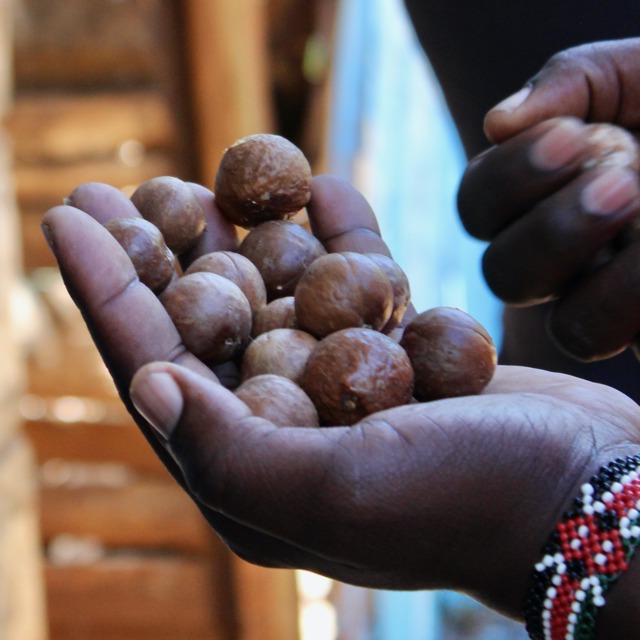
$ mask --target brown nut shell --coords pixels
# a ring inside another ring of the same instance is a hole
[[[157,226],[163,234],[167,246],[178,256],[194,246],[205,229],[205,217],[204,210],[200,201],[188,184],[178,178],[170,176],[160,176],[140,184],[132,195],[131,200],[143,217]]]
[[[318,337],[323,337],[342,329],[350,327],[365,327],[380,331],[388,322],[392,313],[394,297],[393,288],[385,272],[371,259],[365,255],[353,252],[331,253],[319,258],[311,264],[302,276],[295,291],[295,311],[299,327]]]
[[[374,261],[386,274],[392,286],[393,292],[393,308],[390,319],[382,329],[382,333],[390,333],[400,324],[409,305],[411,300],[411,294],[409,281],[407,276],[399,264],[389,257],[385,255],[377,253],[367,253],[365,255]]]
[[[317,411],[311,400],[299,386],[287,378],[272,374],[264,374],[248,379],[236,389],[235,395],[247,405],[254,415],[268,420],[277,426],[319,427],[319,419]]]
[[[419,401],[424,401],[478,394],[485,388],[493,376],[497,361],[496,349],[490,336],[483,326],[468,314],[456,308],[444,307],[437,307],[417,315],[405,328],[400,344],[406,350],[415,372],[415,396]]]
[[[254,315],[251,336],[255,338],[262,334],[275,329],[282,328],[297,329],[297,321],[295,315],[295,301],[293,296],[287,296],[282,298],[278,298],[270,302],[263,308]]]
[[[318,340],[306,332],[295,329],[280,328],[262,334],[250,342],[242,358],[241,371],[242,381],[257,375],[269,373],[280,375],[299,383],[309,356],[318,344]]]
[[[254,314],[266,306],[266,288],[257,267],[248,259],[238,253],[231,251],[215,251],[203,255],[196,259],[187,269],[185,273],[205,272],[216,273],[234,282],[243,292],[247,298]]]
[[[268,220],[286,219],[307,205],[311,194],[312,173],[309,163],[299,148],[283,137],[273,134],[255,134],[238,140],[224,152],[217,172],[214,189],[217,205],[224,216],[235,224],[248,229]]]
[[[301,226],[290,221],[268,221],[253,229],[245,236],[239,248],[239,253],[249,259],[258,269],[265,283],[268,300],[293,295],[296,286],[302,275],[311,263],[319,257],[325,255],[326,251],[318,239]]]
[[[351,425],[373,413],[411,402],[414,382],[414,374],[407,353],[391,338],[379,332],[364,328],[349,328],[333,333],[322,340],[310,356],[300,385],[313,401],[323,425]]]
[[[198,272],[178,278],[161,293],[160,299],[176,327],[186,348],[199,358],[211,364],[219,364],[229,361],[244,350],[249,339],[252,315],[249,302],[238,286],[229,280],[217,274],[202,272]]]
[[[144,284],[157,294],[166,288],[175,275],[175,257],[166,244],[163,236],[158,228],[150,222],[140,217],[133,218],[113,218],[105,222],[104,226],[113,236],[123,248],[132,262],[140,280]]]

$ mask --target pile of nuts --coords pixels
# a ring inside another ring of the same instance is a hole
[[[131,258],[141,281],[157,294],[174,323],[187,349],[210,366],[231,362],[238,366],[241,381],[235,392],[255,413],[279,425],[316,426],[352,425],[372,413],[406,404],[479,393],[491,380],[496,364],[496,349],[486,330],[468,314],[453,308],[434,308],[416,316],[402,329],[402,321],[410,303],[409,283],[400,266],[385,254],[327,253],[319,239],[290,218],[310,202],[312,171],[300,149],[278,135],[258,134],[240,140],[226,150],[219,165],[214,191],[216,205],[225,218],[247,231],[237,251],[217,251],[200,256],[180,274],[174,258],[193,248],[206,227],[203,207],[189,185],[174,177],[158,177],[140,185],[130,198],[143,218],[117,218],[105,224]]]

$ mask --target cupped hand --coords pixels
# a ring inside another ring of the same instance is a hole
[[[458,206],[463,224],[472,235],[490,242],[483,259],[483,270],[489,285],[499,298],[512,305],[530,305],[553,300],[548,328],[558,345],[567,353],[581,360],[605,359],[625,349],[640,331],[640,242],[620,242],[621,234],[640,213],[640,177],[636,169],[601,165],[588,167],[587,123],[602,122],[614,124],[636,135],[640,132],[640,38],[582,46],[556,55],[523,89],[489,112],[484,123],[488,137],[498,144],[470,162],[459,187]]]
[[[351,427],[306,428],[278,427],[254,416],[215,374],[182,347],[178,335],[158,299],[137,280],[127,257],[98,221],[131,208],[111,192],[109,208],[101,207],[106,188],[92,184],[72,203],[48,211],[42,225],[57,258],[68,289],[81,310],[125,404],[155,450],[227,545],[246,560],[267,566],[303,568],[358,585],[397,589],[451,588],[464,591],[508,615],[519,617],[528,575],[549,532],[582,483],[604,462],[640,450],[640,409],[626,397],[609,388],[561,375],[522,368],[499,367],[491,384],[482,395],[405,406],[373,415]],[[315,233],[330,251],[387,251],[370,208],[359,193],[343,181],[323,175],[315,179],[309,213]],[[236,243],[233,230],[220,221],[211,192],[195,186],[207,204],[210,225],[198,251]]]

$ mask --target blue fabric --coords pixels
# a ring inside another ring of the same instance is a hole
[[[383,235],[397,261],[407,273],[412,284],[412,297],[418,312],[439,305],[455,306],[470,313],[485,326],[496,342],[501,339],[500,304],[489,291],[482,277],[480,263],[484,244],[471,239],[460,226],[455,205],[456,191],[466,160],[456,132],[434,74],[417,42],[400,0],[343,0],[340,10],[337,44],[335,87],[329,142],[329,170],[351,180],[367,197],[377,214]]]

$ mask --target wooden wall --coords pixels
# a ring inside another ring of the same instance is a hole
[[[20,215],[21,256],[14,255],[27,276],[39,331],[28,355],[25,389],[20,404],[25,429],[36,456],[39,473],[39,520],[43,549],[48,630],[51,640],[165,640],[296,640],[298,636],[296,585],[293,571],[271,571],[251,566],[230,555],[158,462],[123,409],[79,315],[65,291],[39,227],[41,215],[83,181],[103,181],[127,190],[156,175],[174,175],[211,185],[215,166],[223,148],[240,136],[259,131],[283,131],[307,150],[313,161],[321,159],[324,119],[308,115],[322,110],[322,77],[309,78],[301,71],[307,38],[318,37],[319,16],[323,16],[322,38],[326,38],[333,0],[90,0],[17,0],[14,59],[15,97],[8,123],[14,151],[14,179]],[[298,34],[287,48],[282,45],[283,22]]]
[[[0,637],[6,640],[43,640],[46,636],[45,609],[39,528],[37,515],[38,501],[36,466],[30,444],[25,436],[19,412],[19,402],[26,385],[23,348],[28,338],[27,326],[21,324],[18,304],[22,298],[21,249],[18,230],[18,218],[11,172],[12,162],[11,144],[5,127],[5,118],[11,108],[13,93],[11,68],[12,52],[12,19],[13,3],[8,0],[0,0],[0,318]]]

